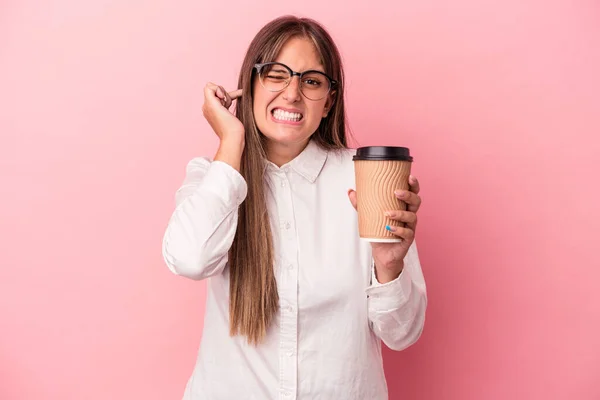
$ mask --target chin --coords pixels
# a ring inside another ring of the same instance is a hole
[[[302,144],[308,141],[313,134],[302,133],[296,132],[284,132],[271,132],[263,133],[266,138],[271,142],[283,145],[295,145]]]

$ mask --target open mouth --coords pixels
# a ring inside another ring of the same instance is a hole
[[[301,121],[303,119],[303,115],[300,113],[288,112],[277,108],[272,111],[272,114],[274,118],[274,119],[280,121],[297,122]]]

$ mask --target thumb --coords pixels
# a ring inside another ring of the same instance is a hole
[[[357,209],[357,198],[356,191],[352,189],[349,189],[348,192],[348,196],[351,203],[354,208]]]

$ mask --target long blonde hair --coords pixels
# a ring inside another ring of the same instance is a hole
[[[305,37],[313,42],[326,73],[339,82],[335,87],[333,107],[312,136],[313,140],[324,149],[336,149],[347,148],[344,96],[344,78],[340,54],[330,35],[321,25],[312,19],[283,16],[272,21],[261,29],[250,44],[242,65],[238,83],[244,94],[236,105],[236,117],[242,121],[245,128],[245,147],[241,161],[241,173],[248,184],[247,198],[240,207],[237,231],[229,255],[230,281],[230,335],[245,335],[250,344],[259,344],[264,338],[278,310],[279,301],[274,269],[274,256],[272,234],[266,205],[264,179],[266,152],[266,139],[256,126],[253,113],[253,81],[257,78],[253,67],[257,63],[273,61],[287,41],[294,37]]]

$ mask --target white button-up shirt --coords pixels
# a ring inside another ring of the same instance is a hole
[[[388,398],[381,353],[381,340],[391,349],[400,350],[412,345],[422,333],[427,300],[425,284],[415,243],[406,256],[404,270],[396,280],[383,284],[378,283],[375,277],[370,243],[359,239],[357,215],[348,198],[347,191],[355,186],[352,156],[355,150],[325,151],[312,141],[299,156],[280,168],[268,162],[265,178],[268,211],[271,221],[275,254],[275,272],[279,296],[280,310],[263,343],[255,347],[247,344],[245,336],[229,336],[229,285],[228,254],[237,226],[238,208],[247,195],[247,184],[242,176],[228,164],[197,157],[188,164],[185,180],[176,195],[176,206],[163,238],[163,255],[167,265],[174,273],[193,279],[208,279],[204,329],[196,365],[185,390],[184,400],[298,399],[305,400],[379,400]]]

